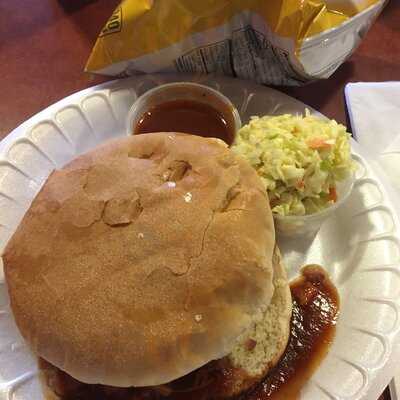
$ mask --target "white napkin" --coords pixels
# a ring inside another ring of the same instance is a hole
[[[400,82],[382,82],[380,83],[351,83],[346,85],[345,91],[346,101],[354,136],[360,144],[374,151],[377,155],[387,150],[388,146],[391,146],[396,138],[400,135]],[[400,150],[400,140],[395,150]]]
[[[363,83],[347,83],[345,90],[345,95],[352,131],[355,138],[382,167],[399,194],[400,194],[400,82]],[[395,373],[394,379],[390,383],[390,391],[392,400],[400,400],[400,368]]]
[[[346,101],[353,133],[356,140],[368,150],[370,154],[380,162],[391,179],[393,184],[400,190],[400,82],[383,82],[379,83],[351,83],[346,85],[345,92]]]

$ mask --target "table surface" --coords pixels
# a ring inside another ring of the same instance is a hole
[[[0,75],[3,100],[0,104],[0,139],[25,120],[47,106],[72,93],[93,85],[103,82],[108,78],[84,74],[83,68],[92,47],[101,28],[120,0],[0,0]],[[352,57],[341,66],[330,79],[298,88],[282,88],[282,90],[339,122],[347,123],[343,88],[346,83],[360,81],[377,81],[400,80],[400,0],[391,0],[385,9]],[[379,400],[390,398],[387,390]]]

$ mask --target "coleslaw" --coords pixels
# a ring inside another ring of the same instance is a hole
[[[346,131],[346,127],[333,120],[324,119],[310,114],[309,110],[305,110],[305,115],[295,115],[287,114],[275,116],[252,117],[249,123],[238,131],[233,148],[236,153],[246,158],[255,169],[264,183],[270,200],[272,211],[282,216],[293,215],[306,215],[318,212],[332,205],[337,199],[336,186],[338,182],[349,178],[354,169],[349,142],[350,134]]]

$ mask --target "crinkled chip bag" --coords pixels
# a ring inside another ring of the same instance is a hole
[[[279,85],[301,85],[310,81],[329,77],[356,47],[384,5],[386,0],[171,0],[123,0],[116,9],[99,35],[86,66],[86,71],[109,75],[126,76],[138,73],[173,72],[217,73],[254,80],[260,83]]]

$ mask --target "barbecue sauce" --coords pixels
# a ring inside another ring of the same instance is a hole
[[[310,265],[302,269],[301,276],[290,284],[293,302],[290,338],[286,350],[279,362],[262,381],[244,394],[240,395],[236,400],[294,400],[298,398],[301,389],[310,378],[326,355],[333,340],[339,307],[339,297],[336,289],[330,281],[327,275],[321,267]],[[115,388],[99,385],[89,385],[81,383],[41,359],[40,365],[47,387],[57,394],[61,400],[188,400],[208,400],[212,398],[211,393],[218,393],[219,389],[229,377],[229,367],[224,370],[215,367],[217,362],[212,362],[192,373],[167,385],[162,385],[155,390],[127,388]],[[193,382],[200,370],[208,376],[201,384]],[[196,390],[191,390],[195,386]]]
[[[294,400],[298,398],[302,388],[311,377],[328,352],[335,334],[335,327],[339,309],[339,294],[322,267],[310,265],[303,268],[300,276],[290,284],[293,304],[290,338],[286,350],[278,364],[267,376],[262,383],[249,392],[247,396],[243,396],[241,400],[262,400],[266,399],[281,400]]]
[[[220,112],[208,104],[190,100],[175,100],[162,103],[150,109],[142,115],[134,130],[133,134],[141,134],[155,132],[182,132],[207,137],[213,137],[221,139],[229,145],[233,144],[234,136],[233,128]]]

